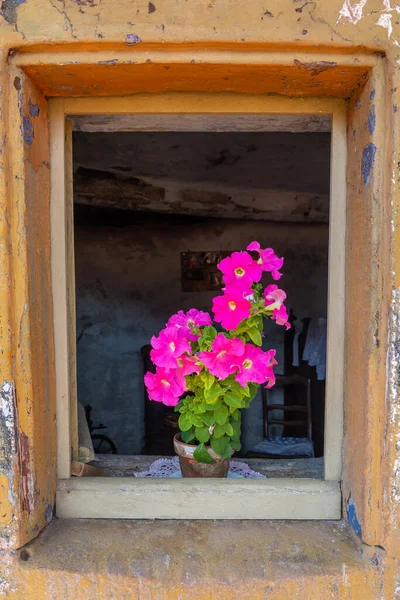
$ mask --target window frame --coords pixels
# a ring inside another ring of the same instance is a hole
[[[109,518],[254,519],[337,519],[341,517],[341,498],[340,483],[342,467],[345,322],[346,194],[346,122],[347,104],[344,100],[329,98],[283,98],[278,96],[252,95],[233,93],[161,93],[157,94],[139,94],[129,97],[89,98],[49,98],[51,177],[51,249],[55,350],[57,437],[57,517]],[[224,114],[234,118],[235,114],[253,114],[259,118],[264,114],[332,114],[329,249],[327,376],[326,385],[324,480],[273,478],[265,480],[176,480],[121,478],[71,478],[71,461],[77,450],[77,424],[74,257],[73,250],[72,127],[66,116],[104,114],[199,114]]]

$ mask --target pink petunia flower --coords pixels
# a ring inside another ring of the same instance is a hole
[[[196,309],[190,309],[186,314],[181,310],[170,318],[167,323],[167,327],[176,327],[179,331],[179,336],[191,341],[197,341],[198,337],[192,331],[192,327],[208,326],[212,324],[211,317],[207,312],[199,311]]]
[[[271,284],[266,287],[264,291],[265,306],[270,310],[279,309],[282,305],[286,299],[286,294],[283,290],[279,289],[277,285]]]
[[[283,305],[279,306],[281,307],[273,309],[272,319],[275,320],[278,325],[283,325],[287,328],[285,329],[290,329],[291,325],[288,321],[288,315],[286,307]]]
[[[237,364],[239,371],[235,377],[236,381],[244,388],[248,382],[251,382],[261,384],[268,382],[268,384],[274,380],[273,367],[276,363],[274,356],[275,356],[275,350],[270,350],[265,353],[262,349],[251,344],[246,344],[244,352]]]
[[[231,256],[224,259],[218,264],[218,268],[224,275],[223,280],[227,285],[231,286],[233,285],[238,287],[238,289],[250,289],[254,282],[259,282],[262,276],[262,269],[260,264],[256,261],[246,252],[233,252]]]
[[[199,359],[213,376],[214,374],[219,380],[223,380],[238,369],[237,368],[236,364],[238,357],[244,353],[244,344],[238,337],[231,340],[227,339],[221,332],[216,337],[212,345],[212,352],[201,352],[199,355]]]
[[[226,288],[223,296],[214,297],[212,309],[214,313],[215,322],[220,322],[225,329],[230,330],[236,329],[240,322],[250,316],[251,302],[242,296],[244,293],[231,288]]]
[[[186,352],[191,353],[191,348],[189,342],[185,339],[179,336],[178,328],[174,327],[167,327],[161,331],[158,337],[153,336],[151,339],[151,344],[153,348],[150,353],[151,359],[156,366],[168,369],[173,369],[178,367],[177,359],[181,357]]]
[[[199,357],[193,356],[183,355],[177,359],[178,366],[175,372],[176,373],[176,377],[178,381],[182,381],[185,386],[185,379],[186,375],[191,375],[189,374],[195,373],[199,374],[201,369],[198,358]]]
[[[270,366],[267,368],[266,373],[267,379],[267,383],[265,387],[268,389],[274,386],[276,381],[275,375],[273,370],[274,366],[278,364],[275,358],[276,350],[270,350],[266,352],[268,353],[270,357]]]
[[[271,272],[272,278],[275,280],[279,280],[282,275],[278,270],[282,268],[284,261],[284,259],[277,256],[272,248],[261,249],[259,242],[255,241],[247,245],[247,250],[252,251],[257,251],[260,256],[258,263],[261,267],[263,271]]]
[[[167,406],[175,406],[179,401],[179,399],[186,389],[183,383],[177,379],[172,371],[168,371],[163,368],[157,368],[156,373],[147,372],[144,379],[148,394],[150,400],[161,402]]]

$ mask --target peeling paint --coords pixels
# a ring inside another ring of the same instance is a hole
[[[352,5],[350,0],[345,0],[339,14],[337,21],[338,26],[342,18],[345,19],[354,24],[358,23],[362,19],[363,15],[363,10],[368,0],[361,0],[356,4]]]
[[[362,178],[365,188],[369,183],[375,160],[376,151],[376,147],[373,143],[369,143],[364,149],[363,151],[361,168],[362,174]]]
[[[376,116],[375,105],[373,105],[369,113],[368,120],[368,125],[369,133],[372,135],[374,133],[376,125]]]
[[[34,506],[35,492],[35,482],[30,466],[30,442],[28,436],[23,432],[19,435],[18,446],[18,454],[19,470],[22,493],[22,502],[23,510],[25,510],[29,513],[33,510]]]
[[[395,427],[395,447],[400,450],[400,408],[398,392],[400,385],[400,341],[399,337],[400,327],[400,289],[395,289],[392,293],[392,313],[390,327],[390,345],[388,353],[389,360],[388,363],[388,397],[390,409],[390,421]],[[400,504],[400,457],[398,451],[393,467],[393,472],[391,488],[390,492],[392,501],[396,504]],[[393,525],[397,528],[396,514],[393,510],[393,513],[389,513]]]
[[[346,503],[347,507],[347,519],[349,523],[357,534],[360,536],[362,535],[362,529],[357,517],[356,507],[353,500],[351,493]]]
[[[23,127],[24,139],[25,143],[29,146],[32,146],[34,135],[33,125],[29,117],[30,116],[24,116],[23,119]]]
[[[47,523],[50,523],[52,520],[54,512],[53,507],[49,504],[48,504],[45,511],[45,518]]]
[[[9,471],[11,467],[12,459],[16,454],[17,450],[16,445],[16,408],[14,383],[4,380],[0,392],[0,464],[1,470],[5,473]]]
[[[39,116],[40,112],[40,110],[37,104],[33,104],[30,99],[29,102],[29,111],[32,118]]]
[[[391,20],[392,20],[392,15],[388,13],[383,13],[379,18],[376,24],[386,29],[388,34],[388,38],[390,38],[392,34],[393,28]]]
[[[126,37],[125,45],[136,45],[142,42],[138,35],[132,34],[128,34]]]
[[[310,71],[312,75],[317,75],[327,70],[336,66],[336,62],[328,61],[316,61],[308,63],[304,63],[300,61],[295,59],[294,62],[295,65],[304,67],[308,71]]]
[[[3,0],[0,10],[0,15],[4,17],[9,24],[15,25],[17,17],[17,8],[27,0]]]

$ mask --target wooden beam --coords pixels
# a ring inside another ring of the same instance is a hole
[[[279,221],[328,223],[329,217],[329,195],[323,194],[276,189],[266,190],[247,190],[245,196],[241,190],[224,186],[224,192],[213,187],[212,183],[205,185],[197,183],[188,188],[177,189],[172,186],[170,190],[166,187],[172,183],[165,180],[160,181],[148,177],[145,179],[122,176],[106,171],[79,168],[76,173],[74,187],[74,199],[77,204],[139,212],[154,212],[168,214],[193,215],[220,218]]]
[[[331,132],[331,115],[323,114],[233,114],[229,115],[181,114],[177,115],[157,114],[106,114],[104,115],[81,115],[69,117],[74,131],[87,132],[160,132],[164,131],[187,132],[239,132],[292,132],[296,133],[311,132]]]

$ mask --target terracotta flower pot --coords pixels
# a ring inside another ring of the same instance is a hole
[[[198,462],[193,456],[197,445],[188,444],[181,441],[181,433],[179,433],[174,436],[174,449],[179,458],[182,477],[196,477],[219,478],[226,478],[228,474],[230,459],[224,459],[214,452],[210,446],[206,446],[210,456],[214,459],[214,463],[211,464]]]

